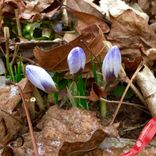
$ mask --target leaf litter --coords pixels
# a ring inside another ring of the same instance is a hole
[[[27,80],[23,78],[18,84],[21,88],[27,102],[32,103],[26,107],[29,110],[38,152],[38,155],[70,156],[85,155],[112,155],[117,156],[126,151],[132,146],[139,135],[143,127],[150,118],[155,115],[155,90],[155,57],[156,35],[155,2],[138,0],[137,3],[133,2],[119,0],[115,1],[110,0],[106,2],[101,0],[98,5],[90,1],[80,0],[68,0],[60,1],[56,0],[50,1],[45,0],[41,1],[36,0],[34,1],[10,0],[8,1],[0,1],[0,33],[1,43],[0,56],[3,62],[5,62],[5,54],[7,42],[6,38],[3,34],[3,28],[8,26],[10,31],[9,48],[10,59],[13,59],[14,64],[22,58],[24,64],[20,66],[23,71],[24,65],[29,63],[38,64],[49,71],[53,77],[57,82],[58,87],[63,88],[58,94],[48,95],[36,90]],[[1,155],[10,154],[23,155],[34,155],[34,150],[32,147],[32,138],[28,129],[27,120],[22,104],[23,103],[18,89],[14,83],[10,84],[4,81],[0,88],[0,129],[1,133],[0,138]],[[129,84],[131,88],[134,92],[130,98],[126,99],[119,111],[115,123],[110,125],[112,117],[118,104],[108,102],[112,101],[120,101],[123,93],[107,94],[103,86],[105,86],[99,68],[100,64],[99,60],[104,58],[111,45],[116,45],[120,48],[122,57],[122,65],[126,75],[120,74],[119,80],[110,87],[112,91],[118,84],[125,87]],[[82,74],[83,78],[87,80],[86,84],[87,88],[87,94],[84,98],[89,102],[90,110],[86,110],[79,108],[71,107],[70,99],[66,99],[69,91],[73,102],[77,101],[76,93],[70,92],[69,88],[63,87],[66,81],[71,81],[72,79],[68,72],[67,59],[68,54],[72,48],[78,46],[83,48],[87,57],[86,66]],[[140,156],[149,155],[155,155],[155,141],[154,138],[150,145],[139,154]],[[102,119],[99,108],[101,97],[106,101],[107,109],[107,116]],[[137,73],[135,78],[131,80],[131,78],[141,62],[144,64],[141,70]],[[98,82],[94,83],[95,74],[92,61],[94,61],[97,72]],[[28,29],[34,22],[38,22],[38,26],[32,29]],[[13,73],[17,73],[17,70],[20,70],[19,66],[14,66]],[[0,78],[8,75],[0,71]],[[40,110],[41,100],[44,105],[44,110]],[[18,53],[15,52],[17,44],[19,47]],[[10,68],[5,64],[5,72]],[[15,9],[18,9],[18,15],[15,16]],[[56,26],[60,27],[58,32],[55,31]],[[20,36],[19,29],[21,29],[22,35]],[[53,105],[58,101],[58,106]],[[52,37],[48,36],[50,32]],[[123,138],[129,138],[128,141]],[[138,103],[137,107],[133,106]],[[142,99],[139,99],[141,94]]]

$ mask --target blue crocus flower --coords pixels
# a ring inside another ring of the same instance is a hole
[[[57,23],[54,27],[54,31],[58,33],[60,33],[61,32],[63,28],[63,24],[61,22]]]
[[[57,89],[53,80],[49,74],[42,68],[38,66],[32,65],[26,65],[26,75],[30,82],[36,87],[44,91],[45,92],[49,93],[52,92],[57,91]]]
[[[119,48],[116,46],[114,46],[110,48],[105,57],[103,61],[102,68],[102,73],[104,78],[107,83],[110,82],[111,82],[117,78],[121,67],[121,54]]]
[[[82,48],[80,47],[76,47],[72,49],[68,55],[67,60],[68,65],[70,73],[71,74],[75,74],[84,69],[86,61],[86,56]]]

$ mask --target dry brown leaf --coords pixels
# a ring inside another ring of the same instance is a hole
[[[19,112],[15,110],[18,103],[21,99],[20,95],[19,94],[18,87],[13,85],[0,89],[0,125],[0,144],[4,145],[8,143],[13,137],[13,136],[19,132],[19,131],[23,126],[20,113]],[[24,79],[18,84],[24,92],[27,91],[28,87],[27,81],[28,80]]]
[[[22,18],[25,19],[33,21],[41,18],[48,17],[52,17],[57,11],[60,7],[60,3],[56,0],[34,0],[36,1],[31,1],[27,2],[25,9],[21,15]]]
[[[43,118],[39,126],[42,130],[42,136],[43,142],[47,145],[52,145],[48,147],[45,149],[47,156],[48,154],[52,156],[52,152],[50,151],[54,151],[56,156],[59,154],[61,156],[68,156],[70,153],[85,149],[89,149],[97,146],[104,138],[108,133],[106,134],[105,132],[107,128],[102,126],[100,122],[101,121],[96,118],[96,114],[93,112],[76,108],[71,108],[70,110],[66,110],[60,109],[56,106],[52,106],[54,107],[51,107]],[[116,129],[115,127],[111,127],[112,129]]]
[[[88,27],[89,25],[96,24],[102,29],[103,33],[108,33],[110,30],[109,25],[108,27],[108,23],[107,25],[104,20],[95,16],[94,15],[83,12],[81,12],[71,9],[68,10],[70,13],[71,14],[77,18],[78,22],[76,28],[78,32],[82,32],[80,31]]]
[[[113,42],[119,43],[121,45],[120,47],[128,48],[128,47],[132,48],[136,48],[137,45],[142,44],[145,48],[154,47],[156,46],[156,36],[154,32],[149,26],[147,22],[142,18],[136,14],[131,10],[128,10],[116,18],[112,17],[111,18],[112,25],[111,30],[107,38]]]
[[[15,10],[16,9],[18,9],[20,13],[24,10],[25,6],[24,2],[21,0],[4,0],[6,1],[1,0],[0,3],[1,16],[2,15],[8,15],[6,16],[13,14],[14,16]]]
[[[61,109],[59,108],[55,105],[55,106],[50,107],[46,114],[43,117],[37,127],[41,129],[40,133],[39,131],[34,133],[37,141],[38,150],[40,156],[78,156],[79,154],[84,155],[84,153],[89,152],[91,148],[92,149],[96,149],[106,136],[109,136],[111,131],[111,135],[116,136],[118,135],[118,133],[116,125],[106,126],[106,127],[101,124],[100,119],[97,118],[95,112],[87,111],[89,110],[84,110],[74,107],[68,110]],[[32,144],[30,134],[26,134],[23,136],[24,140],[24,141],[23,145],[16,148],[14,148],[15,154],[25,156],[32,156],[33,154]]]
[[[90,4],[89,5],[88,1],[86,2],[83,0],[66,0],[66,5],[70,8],[76,11],[82,12],[93,15],[101,19],[103,18],[103,15],[100,13],[102,12],[100,12],[94,7]]]
[[[102,30],[104,33],[108,33],[110,29],[109,28],[109,27],[106,22],[106,20],[104,20],[104,17],[97,9],[87,2],[86,2],[83,0],[67,0],[66,4],[68,7],[67,9],[70,14],[76,17],[76,18],[78,22],[77,27],[76,25],[76,29],[80,32],[82,32],[80,31],[88,26],[88,25],[95,24],[99,25]]]
[[[42,50],[38,47],[37,46],[34,50],[34,53],[35,57],[40,65],[45,68],[50,70],[61,71],[66,71],[68,70],[67,61],[67,56],[71,49],[74,47],[78,46],[83,48],[85,52],[87,59],[87,65],[90,61],[91,55],[92,52],[93,56],[99,57],[100,55],[102,59],[105,55],[105,51],[103,41],[104,39],[103,34],[100,28],[96,25],[93,25],[83,30],[82,34],[77,38],[69,43],[66,44],[49,50]]]
[[[125,70],[128,72],[134,72],[137,68],[141,61],[143,61],[143,57],[142,56],[138,56],[136,57],[131,59],[126,57],[123,57],[123,62],[125,66]]]
[[[106,92],[101,89],[96,83],[93,83],[92,86],[89,97],[89,100],[93,101],[97,101],[101,98],[99,97],[106,97]]]
[[[127,10],[119,16],[115,18],[116,17],[111,17],[111,19],[112,25],[111,30],[107,37],[108,40],[112,42],[112,44],[117,45],[120,47],[123,58],[124,61],[124,56],[126,59],[135,60],[138,56],[138,59],[141,55],[141,49],[142,47],[146,50],[150,48],[152,48],[156,47],[156,36],[154,31],[153,31],[145,20],[136,14],[131,10]]]

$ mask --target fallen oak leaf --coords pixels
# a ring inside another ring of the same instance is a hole
[[[66,71],[68,70],[67,61],[67,56],[70,51],[73,47],[79,46],[79,47],[83,48],[84,51],[86,55],[86,61],[87,65],[90,61],[91,59],[91,54],[95,57],[101,56],[103,58],[105,55],[105,50],[103,42],[104,38],[103,34],[100,28],[96,25],[91,25],[82,31],[82,34],[74,40],[68,43],[54,48],[49,50],[42,50],[38,47],[35,47],[33,53],[34,51],[34,55],[40,65],[41,66],[49,70],[62,71]],[[89,69],[89,64],[88,67]]]

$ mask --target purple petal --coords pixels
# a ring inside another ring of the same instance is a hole
[[[57,91],[57,88],[52,86],[52,84],[47,82],[48,81],[42,81],[41,84],[46,92],[49,93],[55,91]]]
[[[57,23],[54,27],[54,31],[60,33],[62,30],[63,24],[61,23]]]
[[[46,92],[50,92],[55,90],[56,92],[56,87],[54,82],[51,77],[43,68],[33,65],[27,65],[26,68],[26,73],[27,77],[33,85],[42,90]],[[52,89],[49,89],[50,88]]]
[[[71,74],[74,74],[78,72],[83,69],[84,69],[86,61],[86,56],[82,48],[80,47],[76,47],[72,49],[68,55],[67,60],[68,66]]]
[[[104,79],[108,82],[109,81],[115,80],[113,79],[117,78],[118,75],[120,70],[121,64],[121,56],[119,48],[116,46],[112,46],[114,47],[110,48],[105,57],[103,61],[102,70],[103,75]]]
[[[38,78],[38,74],[34,71],[32,69],[30,65],[27,65],[26,68],[26,73],[27,77],[32,84],[36,87],[44,91],[44,89],[42,85],[41,84],[40,79],[36,78],[37,76]]]
[[[117,78],[121,67],[121,56],[119,48],[116,46],[114,46],[114,62],[113,60],[114,64],[114,74]]]

